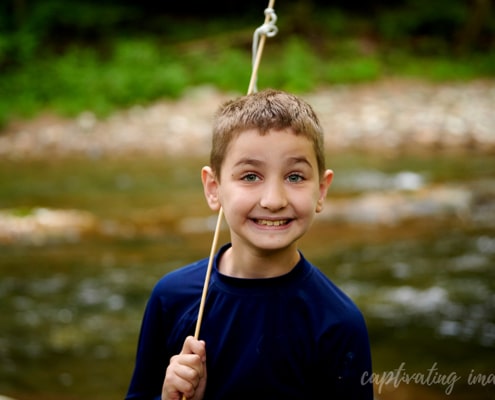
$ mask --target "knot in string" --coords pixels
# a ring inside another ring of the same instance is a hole
[[[261,35],[265,35],[268,37],[272,37],[276,35],[278,31],[277,25],[275,25],[277,21],[277,17],[273,8],[265,8],[264,13],[266,18],[265,23],[256,29],[255,34],[256,39]]]
[[[256,74],[257,62],[257,58],[259,47],[260,37],[263,36],[271,38],[275,36],[278,32],[278,28],[276,25],[277,17],[273,8],[269,7],[264,10],[265,20],[264,24],[257,28],[254,33],[253,37],[252,52],[252,63],[253,69]],[[255,83],[254,85],[253,92],[257,91]]]

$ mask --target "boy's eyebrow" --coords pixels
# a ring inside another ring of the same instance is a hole
[[[249,157],[243,157],[234,164],[234,168],[235,167],[243,165],[247,165],[258,166],[263,164],[265,163],[261,160]]]
[[[311,162],[304,156],[299,157],[295,156],[289,158],[290,162],[290,164],[297,164],[302,163],[306,164],[311,167],[312,167]]]
[[[249,157],[243,157],[234,164],[234,167],[242,166],[243,165],[260,166],[264,164],[265,164],[265,162],[261,160],[255,158]],[[292,156],[294,157],[289,157],[288,160],[287,164],[289,165],[302,164],[300,163],[305,164],[309,166],[309,167],[313,167],[310,161],[304,156]]]

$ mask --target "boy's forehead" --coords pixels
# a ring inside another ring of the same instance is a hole
[[[253,128],[241,129],[233,132],[230,142],[232,142],[238,139],[243,137],[250,136],[250,138],[265,138],[269,137],[276,136],[281,140],[285,139],[290,140],[296,137],[303,137],[309,140],[309,136],[304,134],[297,134],[295,130],[289,126],[285,128],[270,128],[266,129],[258,128]]]
[[[269,129],[264,131],[257,128],[241,130],[233,134],[233,135],[230,141],[230,146],[238,142],[250,142],[254,141],[259,142],[264,142],[273,141],[276,137],[276,140],[282,143],[288,143],[299,142],[303,139],[309,141],[310,141],[309,137],[303,134],[297,134],[292,128],[289,127],[281,129]]]
[[[302,153],[310,157],[316,157],[316,153],[312,142],[307,136],[300,134],[296,134],[291,128],[280,130],[270,130],[265,132],[255,129],[241,131],[232,138],[227,149],[226,158],[232,158],[228,155],[244,156],[247,152],[254,155],[261,154],[269,155],[277,153],[279,156],[282,151]]]

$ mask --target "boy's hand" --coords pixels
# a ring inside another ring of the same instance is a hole
[[[187,399],[196,400],[201,400],[204,395],[206,384],[206,357],[205,342],[197,340],[194,337],[190,336],[186,338],[180,354],[173,356],[167,369],[162,390],[162,400],[182,400],[183,394]]]

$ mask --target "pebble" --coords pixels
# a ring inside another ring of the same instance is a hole
[[[319,116],[325,132],[325,139],[328,150],[354,149],[380,152],[417,149],[467,149],[488,152],[495,151],[495,80],[480,80],[465,82],[436,84],[419,81],[387,79],[373,83],[331,86],[301,96],[311,104]],[[174,101],[165,100],[146,106],[137,105],[127,110],[117,112],[102,121],[89,111],[83,112],[78,118],[67,120],[52,116],[13,124],[0,133],[0,157],[7,159],[40,159],[59,156],[114,157],[134,155],[157,156],[204,156],[209,152],[211,123],[214,112],[225,101],[237,97],[240,93],[223,93],[210,86],[190,89],[181,99]]]

